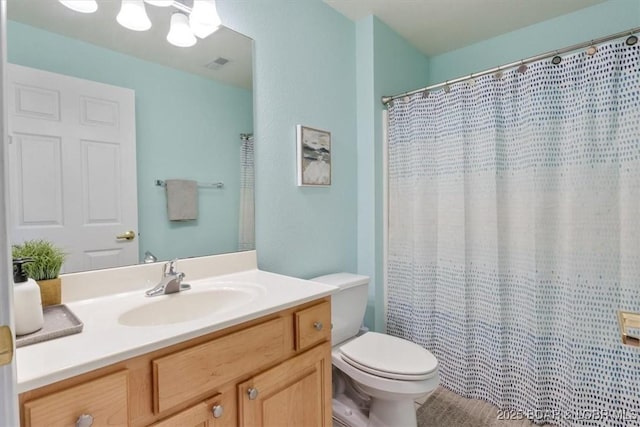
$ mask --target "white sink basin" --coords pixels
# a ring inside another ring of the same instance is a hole
[[[158,326],[190,321],[212,315],[230,311],[250,303],[264,293],[264,289],[258,285],[248,284],[236,285],[218,286],[214,288],[189,290],[167,295],[148,297],[146,303],[125,312],[117,319],[119,323],[126,326]]]

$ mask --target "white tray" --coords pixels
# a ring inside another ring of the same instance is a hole
[[[16,336],[16,348],[69,335],[81,332],[84,324],[72,313],[65,304],[44,307],[43,311],[44,323],[43,327],[39,330],[30,334],[20,335]]]

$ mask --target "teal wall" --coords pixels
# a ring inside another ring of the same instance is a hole
[[[371,16],[356,22],[356,34],[358,131],[358,273],[370,276],[369,302],[365,320],[366,325],[376,330],[384,330],[383,271],[383,214],[382,143],[383,139],[382,124],[383,106],[380,101],[382,96],[406,91],[424,84],[428,77],[429,61],[427,57],[410,45],[394,31],[375,17]]]
[[[239,135],[253,130],[252,92],[245,89],[222,84],[193,75],[9,20],[8,25],[8,62],[133,89],[136,93],[137,160],[140,251],[150,250],[160,259],[237,251],[238,231],[240,142]],[[164,189],[154,185],[154,179],[187,178],[205,182],[222,181],[226,184],[224,190],[204,189],[199,190],[199,220],[180,223],[168,222]]]
[[[374,328],[375,300],[376,291],[375,278],[376,267],[375,246],[375,238],[376,234],[375,223],[376,216],[375,205],[375,184],[376,180],[375,165],[375,160],[380,150],[376,151],[375,111],[374,38],[374,17],[368,17],[356,22],[356,56],[357,78],[356,82],[357,90],[357,134],[358,156],[357,164],[358,182],[357,198],[358,202],[357,238],[358,242],[357,250],[357,272],[370,276],[369,297],[364,322],[370,328]]]
[[[254,74],[254,95],[256,147],[256,241],[259,267],[266,270],[306,278],[321,274],[342,271],[356,272],[357,234],[356,218],[357,212],[356,91],[355,24],[319,0],[254,0],[250,1],[220,1],[218,10],[223,22],[231,28],[255,39]],[[297,188],[295,160],[296,142],[295,126],[301,124],[330,131],[332,135],[332,185],[327,188]]]
[[[640,26],[640,0],[612,0],[530,26],[453,51],[431,57],[430,78],[425,84],[434,84],[523,59],[546,52],[580,43]]]

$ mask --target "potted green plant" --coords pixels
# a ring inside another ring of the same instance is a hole
[[[51,242],[44,240],[30,240],[23,243],[12,246],[12,258],[32,258],[33,262],[24,265],[24,269],[29,277],[35,280],[40,287],[43,306],[61,304],[61,281],[59,277],[60,270],[66,258],[66,253],[56,246]]]

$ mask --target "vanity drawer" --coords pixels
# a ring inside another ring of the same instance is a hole
[[[291,352],[292,330],[290,317],[280,317],[191,348],[157,359],[153,360],[154,412],[158,413],[198,396],[205,394],[251,371],[265,367],[286,357]]]
[[[44,397],[38,398],[24,403],[24,418],[26,427],[35,427],[47,425],[64,426],[76,426],[77,419],[82,415],[88,415],[93,417],[93,425],[128,426],[128,371],[120,371],[64,390],[52,393]]]
[[[331,336],[331,310],[329,301],[326,301],[295,313],[295,317],[296,349],[298,351],[306,349],[323,341],[330,340]]]

